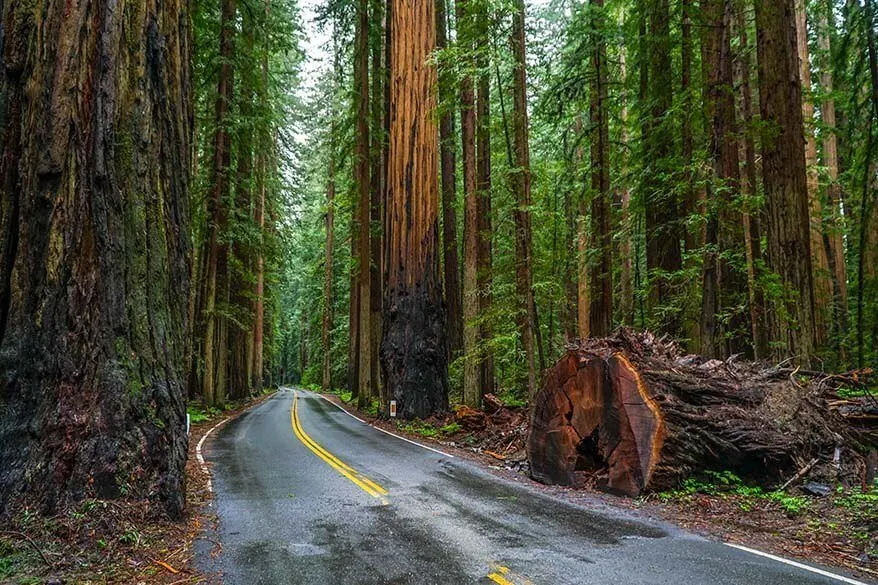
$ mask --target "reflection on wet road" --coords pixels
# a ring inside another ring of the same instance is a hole
[[[462,585],[470,583],[532,585],[570,584],[801,585],[837,583],[841,581],[694,537],[670,526],[655,523],[597,503],[591,508],[573,506],[525,486],[496,478],[473,465],[395,438],[356,420],[318,396],[304,391],[286,390],[221,428],[205,446],[205,457],[213,469],[218,529],[199,541],[199,568],[221,575],[226,585],[345,584],[387,584]]]

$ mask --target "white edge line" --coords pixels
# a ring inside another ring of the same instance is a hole
[[[769,559],[826,577],[842,582],[854,585],[867,585],[866,583],[854,579],[839,575],[820,569],[774,555],[739,545],[730,543],[722,543],[727,546],[736,549]]]
[[[201,438],[196,447],[196,458],[203,471],[207,476],[207,487],[208,493],[212,493],[212,486],[211,475],[202,454],[202,446],[210,434],[230,420],[230,418],[226,418],[218,423],[206,432]]]
[[[341,406],[326,397],[322,394],[316,394],[325,400],[349,416],[370,427],[376,430],[406,442],[449,458],[455,458],[455,456],[417,442],[391,432],[370,423],[354,415]]]

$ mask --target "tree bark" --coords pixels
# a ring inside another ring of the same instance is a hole
[[[476,5],[476,65],[478,76],[476,129],[477,151],[477,194],[478,268],[479,311],[482,318],[479,335],[482,342],[489,342],[494,335],[490,319],[493,301],[493,256],[492,209],[491,134],[489,13],[487,3],[479,1]],[[480,384],[482,395],[495,393],[493,354],[489,351],[484,351],[480,356]]]
[[[435,46],[435,8],[432,2],[411,2],[407,0],[392,0],[391,85],[390,141],[388,167],[388,194],[385,232],[388,246],[388,278],[384,301],[385,324],[381,349],[382,370],[389,398],[397,401],[398,416],[405,418],[423,418],[448,409],[448,370],[445,313],[439,269],[440,246],[438,232],[438,135],[434,120],[436,72],[429,60]]]
[[[252,221],[252,194],[251,183],[253,172],[253,150],[254,90],[257,84],[252,71],[247,67],[254,53],[254,24],[251,16],[245,10],[242,14],[243,51],[241,56],[240,89],[237,96],[239,118],[236,138],[237,154],[237,164],[234,205],[231,216],[232,226],[230,237],[231,242],[230,285],[230,311],[236,316],[229,329],[229,396],[236,400],[249,396],[253,361],[253,321],[250,280],[253,268],[253,251],[246,239],[236,236],[243,231],[239,226],[250,226]]]
[[[527,94],[525,19],[525,0],[515,0],[511,40],[514,64],[513,79],[513,135],[515,163],[514,182],[516,197],[516,208],[513,214],[515,222],[516,287],[522,314],[521,324],[522,340],[526,355],[528,371],[528,395],[532,397],[537,392],[538,374],[537,320],[533,284],[531,217],[531,180]]]
[[[383,129],[384,119],[384,95],[387,90],[386,76],[384,70],[385,53],[386,49],[384,42],[385,38],[386,17],[383,0],[372,0],[372,23],[382,33],[378,35],[369,35],[374,39],[372,50],[372,98],[371,107],[373,124],[371,154],[371,182],[370,227],[371,233],[370,256],[370,369],[372,396],[381,400],[381,383],[379,351],[382,333],[383,273],[383,234],[382,221],[386,183],[383,160],[383,152],[386,142],[386,134]]]
[[[264,254],[266,192],[268,164],[268,155],[266,151],[270,148],[271,142],[264,122],[259,125],[258,137],[260,141],[256,152],[256,194],[254,204],[254,219],[258,232],[258,249],[256,253],[256,279],[254,309],[253,340],[253,360],[251,388],[255,393],[262,393],[264,377],[264,357],[265,277]],[[269,73],[268,54],[267,38],[262,46],[260,100],[263,111],[267,110]],[[265,0],[265,13],[267,18],[269,13],[271,0]]]
[[[712,160],[712,175],[708,190],[711,196],[707,235],[708,252],[705,257],[703,280],[701,330],[701,352],[708,357],[726,357],[746,350],[745,338],[749,329],[744,316],[735,309],[742,304],[737,294],[745,289],[746,279],[727,258],[743,248],[743,222],[738,211],[739,206],[736,200],[740,191],[740,181],[733,67],[731,49],[731,0],[703,0],[701,10],[705,24],[702,36],[702,60],[704,71],[705,113],[709,125],[709,154]],[[721,322],[720,315],[727,316]]]
[[[820,81],[825,97],[821,107],[821,115],[824,127],[823,132],[823,163],[830,177],[826,189],[826,200],[830,208],[831,221],[828,227],[826,237],[829,263],[833,278],[835,302],[834,307],[834,324],[838,337],[844,337],[848,330],[848,294],[847,273],[844,243],[844,215],[841,202],[841,186],[839,182],[839,161],[835,99],[832,96],[834,86],[832,64],[832,49],[830,37],[830,14],[831,8],[828,4],[820,10],[818,37],[818,42],[821,52],[821,76]],[[841,360],[845,360],[845,345],[840,343]]]
[[[465,310],[463,307],[465,290],[462,294],[458,249],[456,205],[456,144],[454,131],[455,127],[453,108],[453,75],[444,67],[440,67],[439,76],[440,98],[443,104],[439,130],[440,136],[440,149],[443,226],[444,278],[446,303],[448,308],[448,342],[452,357],[457,357],[462,349],[467,351],[464,339],[466,324]],[[447,25],[446,0],[436,0],[437,47],[441,50],[447,48]],[[464,148],[464,184],[466,188],[466,147],[465,143]],[[470,102],[472,102],[472,81],[470,76],[469,83]],[[462,110],[468,106],[463,102],[460,106]],[[461,98],[466,90],[461,89]],[[465,251],[465,270],[467,260]]]
[[[704,212],[700,209],[698,192],[693,185],[693,158],[694,146],[692,124],[693,117],[688,115],[681,115],[681,142],[683,161],[685,168],[684,204],[681,215],[688,221],[688,227],[684,231],[685,248],[687,252],[692,252],[704,245],[703,229],[694,230],[690,221],[691,216]],[[681,95],[683,103],[683,112],[693,112],[692,87],[692,59],[693,55],[692,38],[692,0],[681,0]]]
[[[358,349],[359,355],[357,372],[358,404],[360,408],[368,407],[372,399],[372,379],[371,360],[372,356],[371,317],[371,202],[369,116],[369,0],[359,0],[357,7],[357,20],[355,36],[354,75],[354,101],[356,116],[354,169],[354,183],[357,194],[358,259],[357,278],[359,307],[358,312]]]
[[[620,215],[619,224],[622,235],[619,245],[620,267],[620,299],[619,306],[622,326],[633,327],[634,315],[633,259],[631,239],[633,234],[631,207],[631,192],[627,185],[620,187]],[[621,136],[622,148],[627,150],[629,146],[629,135],[628,131],[629,115],[627,92],[623,92],[621,100]],[[622,86],[627,88],[627,48],[623,47],[620,52],[620,75]]]
[[[216,124],[214,150],[214,163],[211,196],[208,203],[209,225],[207,243],[207,263],[204,311],[203,351],[202,400],[206,406],[224,406],[228,371],[227,352],[228,319],[218,309],[225,309],[229,299],[228,258],[229,249],[224,237],[228,229],[229,174],[231,162],[231,138],[229,132],[229,112],[233,97],[233,71],[236,7],[235,0],[223,0],[220,25],[220,60],[215,117]]]
[[[323,351],[322,374],[322,387],[325,393],[332,390],[330,353],[331,349],[330,330],[331,332],[333,305],[332,289],[333,277],[333,262],[335,202],[336,184],[336,137],[335,111],[329,113],[331,117],[327,191],[327,207],[325,223],[326,235],[324,270],[324,302],[322,320],[322,347]]]
[[[758,0],[756,4],[757,41],[759,66],[760,104],[762,119],[763,178],[766,202],[766,220],[769,267],[779,275],[783,286],[785,311],[770,311],[772,338],[784,345],[783,356],[793,356],[799,363],[808,364],[815,351],[814,311],[814,294],[807,183],[805,163],[805,143],[803,131],[801,84],[799,79],[798,56],[794,0]]]
[[[192,130],[189,14],[185,2],[148,0],[120,8],[114,2],[4,2],[2,73],[5,92],[0,167],[0,269],[0,373],[0,515],[25,505],[53,515],[65,505],[85,498],[156,497],[173,517],[180,517],[184,503],[184,467],[187,449],[185,393],[186,331],[191,253],[189,239],[189,171]]]
[[[748,294],[753,353],[755,359],[762,359],[769,355],[769,340],[765,296],[762,288],[757,283],[757,267],[763,264],[761,217],[763,209],[756,203],[758,195],[758,179],[753,122],[753,114],[751,80],[752,76],[748,24],[740,7],[736,12],[736,23],[739,39],[740,95],[742,125],[744,129],[741,140],[744,152],[745,170],[743,177],[743,192],[748,199],[742,217],[747,265]]]
[[[464,267],[463,312],[465,358],[464,369],[463,400],[465,405],[480,409],[482,399],[479,377],[479,361],[477,353],[479,342],[479,327],[477,322],[479,310],[478,283],[478,243],[476,133],[476,115],[473,76],[468,72],[463,75],[460,84],[460,95],[465,212],[464,223]],[[473,52],[473,37],[474,17],[470,0],[456,0],[456,6],[458,47],[462,54],[463,67],[470,71],[474,65]]]
[[[608,336],[612,329],[613,305],[613,285],[611,203],[609,156],[609,127],[606,61],[606,48],[604,38],[604,0],[591,0],[593,35],[591,99],[590,109],[592,126],[591,157],[591,188],[592,192],[591,215],[593,242],[598,252],[598,258],[591,266],[589,282],[591,288],[589,314],[591,334],[600,337]]]
[[[823,216],[823,207],[819,185],[817,146],[814,128],[814,105],[811,95],[811,71],[807,27],[807,0],[796,0],[796,29],[799,70],[802,88],[802,104],[805,138],[806,175],[808,192],[810,245],[812,257],[813,282],[815,298],[815,342],[818,348],[825,344],[830,327],[833,292],[832,276],[824,243]]]

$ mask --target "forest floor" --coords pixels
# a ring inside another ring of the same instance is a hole
[[[474,462],[509,480],[527,484],[558,497],[588,506],[598,500],[604,504],[635,510],[648,517],[660,519],[707,538],[738,544],[785,557],[842,569],[869,581],[878,581],[878,489],[870,493],[833,487],[824,497],[809,494],[799,485],[782,492],[746,485],[733,474],[722,470],[710,470],[700,477],[688,479],[679,490],[652,494],[638,499],[612,495],[596,490],[586,475],[577,489],[539,484],[529,478],[525,451],[529,414],[521,407],[507,407],[492,397],[485,412],[459,407],[454,414],[425,421],[405,422],[378,419],[374,410],[356,412],[372,424],[418,441],[438,444],[443,449]],[[357,410],[345,401],[350,395],[327,395],[333,401],[349,410]],[[809,486],[816,491],[827,486]]]
[[[207,432],[268,398],[271,392],[249,401],[231,404],[224,411],[214,410],[206,412],[190,407],[191,423],[186,471],[187,511],[181,521],[170,521],[157,503],[148,501],[87,499],[51,517],[42,517],[27,509],[19,511],[6,526],[0,526],[0,585],[139,585],[143,584],[176,585],[203,583],[205,579],[194,566],[195,542],[201,535],[204,523],[217,521],[206,504],[212,496],[208,488],[208,475],[196,455],[197,444]]]

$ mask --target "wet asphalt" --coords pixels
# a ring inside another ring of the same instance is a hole
[[[550,585],[557,584],[806,585],[842,582],[694,536],[672,526],[647,520],[597,502],[588,507],[575,506],[526,486],[500,479],[465,461],[439,454],[389,435],[355,419],[317,395],[298,390],[298,416],[302,430],[329,453],[386,490],[387,496],[371,495],[311,451],[294,433],[291,418],[295,392],[288,388],[219,429],[205,442],[204,457],[212,469],[217,523],[198,540],[197,563],[201,570],[221,576],[225,585],[314,584],[459,585],[481,583]]]

